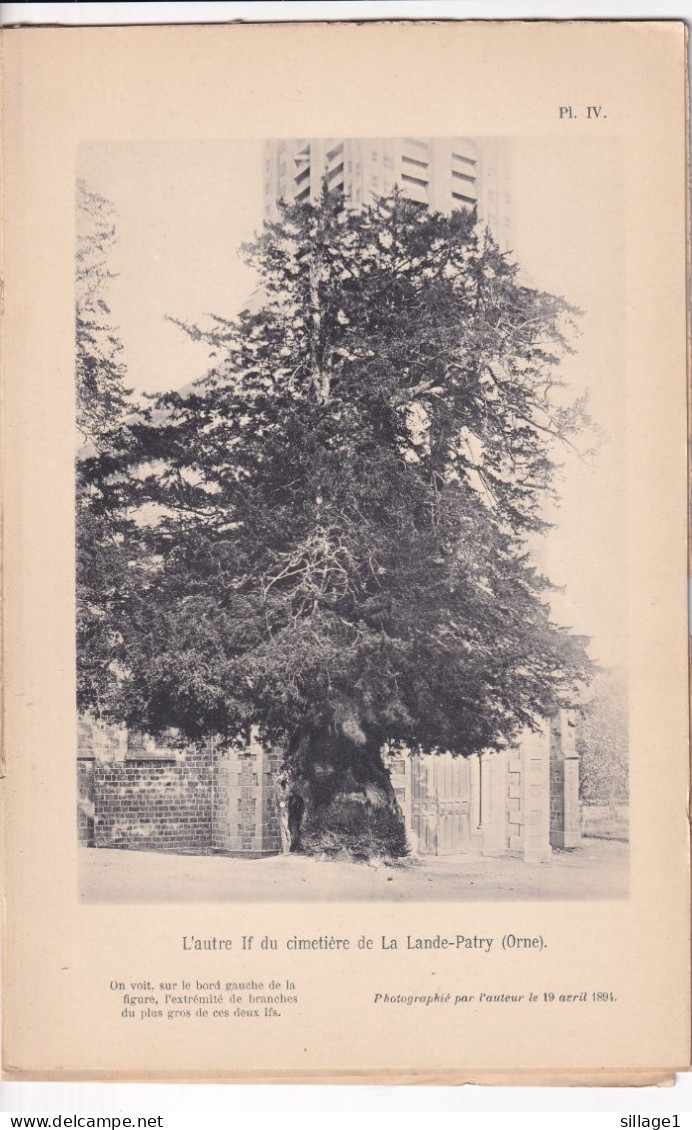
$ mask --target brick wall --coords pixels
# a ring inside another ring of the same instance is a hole
[[[211,850],[211,750],[205,749],[186,749],[180,757],[164,761],[136,760],[106,762],[94,761],[93,767],[94,846],[202,853]]]

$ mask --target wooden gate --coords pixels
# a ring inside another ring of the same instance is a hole
[[[413,757],[411,767],[411,823],[417,850],[420,854],[453,854],[467,852],[470,846],[470,804],[469,765],[466,758],[453,756],[449,753]]]

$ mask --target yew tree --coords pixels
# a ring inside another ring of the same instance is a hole
[[[183,393],[169,393],[114,434],[112,455],[91,465],[93,488],[140,515],[129,534],[134,582],[117,595],[116,687],[110,690],[114,713],[149,733],[174,726],[189,739],[243,740],[251,728],[285,751],[279,787],[295,851],[397,856],[406,853],[403,823],[382,755],[388,749],[465,755],[502,746],[560,706],[568,705],[590,669],[582,641],[550,618],[548,582],[532,565],[528,545],[544,528],[545,505],[554,495],[560,445],[573,442],[586,419],[582,401],[570,402],[559,372],[577,314],[565,301],[522,284],[518,268],[467,210],[438,215],[395,195],[354,211],[326,193],[318,205],[287,206],[245,252],[262,280],[251,305],[238,317],[184,328],[209,346],[214,364],[207,377]]]

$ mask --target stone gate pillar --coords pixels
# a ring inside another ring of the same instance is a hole
[[[215,850],[231,854],[250,855],[278,854],[281,850],[278,814],[274,793],[274,779],[279,758],[277,754],[261,745],[253,734],[246,745],[214,752],[212,763],[212,845]]]
[[[581,845],[579,793],[579,763],[576,748],[576,730],[572,711],[562,709],[554,715],[550,724],[550,842],[554,847],[571,849]]]
[[[507,775],[507,757],[506,750],[480,753],[481,819],[482,841],[482,855],[496,857],[504,855],[507,849],[507,807],[506,803]]]
[[[508,751],[507,796],[508,844],[510,854],[529,862],[543,862],[549,860],[552,852],[550,836],[550,741],[549,728],[547,724],[538,731],[525,730],[516,746]]]

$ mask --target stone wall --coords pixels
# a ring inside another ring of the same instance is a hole
[[[538,732],[525,730],[519,743],[508,751],[507,798],[507,847],[509,854],[531,862],[541,862],[549,859],[551,854],[550,834],[550,739],[547,726]]]
[[[95,760],[93,764],[94,846],[199,853],[210,851],[212,846],[211,793],[211,752],[209,748],[185,750],[182,755],[165,760],[130,760],[106,762]]]
[[[253,733],[245,747],[220,750],[212,740],[203,748],[176,749],[85,718],[79,729],[78,776],[79,798],[78,821],[80,843],[90,846],[197,853],[218,852],[250,856],[281,852],[280,806],[276,796],[275,784],[282,752],[263,748]],[[515,748],[464,758],[446,754],[412,757],[394,753],[389,760],[393,784],[404,815],[410,847],[414,854],[453,854],[471,851],[489,855],[509,854],[535,863],[550,858],[551,847],[568,848],[579,846],[578,762],[570,716],[564,711],[537,733],[526,731]]]
[[[128,732],[125,727],[111,724],[104,722],[89,714],[83,714],[78,717],[77,726],[77,754],[79,758],[106,761],[123,759],[127,754]]]

